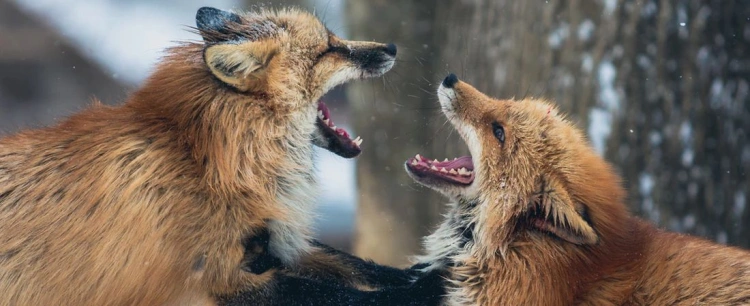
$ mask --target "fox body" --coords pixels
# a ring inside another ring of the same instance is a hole
[[[663,231],[629,214],[624,203],[624,192],[619,179],[610,165],[594,152],[581,131],[563,117],[552,104],[538,100],[496,100],[487,96],[450,74],[437,90],[442,110],[468,145],[471,156],[443,162],[432,161],[419,155],[406,161],[407,172],[417,181],[441,192],[454,200],[447,218],[433,234],[426,238],[427,255],[420,259],[432,268],[445,271],[450,279],[445,303],[451,305],[735,305],[750,303],[750,252],[736,248],[720,245],[695,237]]]
[[[0,305],[167,305],[212,304],[216,298],[262,287],[271,282],[278,271],[269,267],[257,271],[247,268],[247,238],[260,235],[277,264],[293,267],[304,262],[319,263],[335,273],[347,270],[310,241],[311,212],[315,187],[312,160],[313,143],[349,158],[359,153],[359,141],[331,124],[328,111],[316,101],[331,88],[349,80],[380,76],[394,64],[395,45],[341,40],[325,28],[314,16],[297,10],[262,11],[238,14],[202,7],[196,17],[197,29],[204,42],[186,43],[173,48],[146,81],[123,105],[113,107],[96,104],[53,127],[24,131],[0,139],[0,297]]]

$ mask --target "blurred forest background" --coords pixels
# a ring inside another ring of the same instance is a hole
[[[325,100],[335,109],[336,121],[364,138],[364,153],[355,161],[344,161],[322,151],[318,158],[322,187],[319,233],[323,240],[379,262],[396,265],[407,265],[408,256],[421,252],[420,238],[430,232],[439,220],[446,200],[429,190],[416,186],[401,168],[405,159],[417,153],[440,159],[468,153],[437,108],[436,85],[450,71],[484,92],[500,98],[536,96],[555,100],[588,133],[594,147],[618,168],[628,191],[631,210],[667,229],[695,234],[722,243],[750,247],[750,210],[746,206],[750,183],[750,138],[750,0],[527,0],[466,0],[441,2],[422,0],[300,0],[263,2],[235,0],[201,1],[91,0],[75,4],[62,0],[0,0],[0,133],[49,124],[86,105],[94,95],[107,103],[119,103],[147,74],[164,48],[179,40],[199,39],[186,31],[199,6],[246,10],[258,5],[296,5],[315,12],[336,33],[346,38],[396,43],[399,47],[398,64],[383,80],[360,82],[333,91]]]

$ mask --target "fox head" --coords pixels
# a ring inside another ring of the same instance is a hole
[[[396,46],[370,42],[349,41],[338,38],[311,14],[293,9],[263,10],[239,14],[203,6],[197,11],[195,29],[202,41],[184,43],[169,49],[166,56],[128,104],[141,117],[154,125],[166,126],[163,130],[178,133],[180,140],[195,160],[208,185],[217,190],[232,191],[252,185],[262,186],[253,190],[275,190],[277,176],[300,177],[310,181],[312,145],[318,145],[344,157],[354,157],[360,153],[361,138],[352,139],[346,131],[335,126],[324,103],[317,101],[334,86],[353,80],[381,76],[395,64]],[[286,179],[288,186],[297,185]]]
[[[487,250],[491,253],[517,239],[540,237],[574,245],[597,245],[604,234],[612,230],[609,226],[614,222],[611,217],[624,210],[622,202],[623,194],[618,177],[604,160],[596,154],[585,138],[582,132],[560,114],[555,106],[545,101],[532,99],[514,100],[500,100],[489,97],[451,74],[443,81],[438,90],[440,105],[445,115],[454,126],[468,146],[471,156],[443,162],[434,161],[418,156],[406,161],[406,169],[415,180],[453,198],[463,205],[473,205],[474,218],[477,233],[474,238],[482,240],[475,245],[495,249]]]
[[[350,139],[348,133],[334,125],[326,105],[316,101],[333,87],[352,80],[380,76],[392,68],[396,53],[396,45],[370,42],[350,41],[339,38],[330,31],[315,17],[307,13],[291,9],[276,12],[262,11],[242,15],[203,6],[196,14],[197,30],[204,40],[203,57],[206,66],[216,81],[232,89],[233,98],[240,99],[245,95],[268,96],[267,107],[275,111],[294,110],[299,109],[317,115],[308,118],[316,118],[316,129],[313,134],[314,143],[345,157],[353,157],[360,153],[361,139]]]

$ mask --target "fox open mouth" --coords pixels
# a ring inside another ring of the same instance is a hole
[[[444,161],[433,160],[420,156],[418,153],[415,157],[411,158],[406,161],[406,169],[418,178],[424,178],[436,180],[454,185],[467,186],[473,182],[475,177],[473,161],[471,156],[464,156],[450,160],[446,158]]]
[[[330,116],[329,110],[323,101],[319,101],[318,104],[316,126],[318,130],[318,134],[316,135],[315,144],[345,158],[350,158],[355,157],[361,153],[361,149],[362,139],[359,137],[351,139],[347,131],[336,126]]]

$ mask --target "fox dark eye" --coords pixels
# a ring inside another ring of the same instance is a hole
[[[493,132],[494,136],[502,143],[500,144],[504,144],[505,140],[505,133],[504,129],[502,125],[496,122],[492,123]]]

